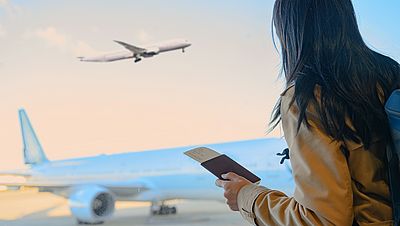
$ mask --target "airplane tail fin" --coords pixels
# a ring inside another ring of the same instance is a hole
[[[37,165],[38,164],[44,163],[49,161],[44,153],[44,152],[40,143],[33,129],[25,110],[21,109],[19,111],[19,117],[22,135],[24,147],[23,151],[24,153],[24,158],[25,164]]]

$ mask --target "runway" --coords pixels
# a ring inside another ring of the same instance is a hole
[[[117,202],[114,217],[102,225],[108,226],[152,226],[160,225],[171,226],[175,225],[180,226],[194,226],[198,225],[205,226],[236,226],[251,225],[242,219],[239,213],[230,211],[226,205],[222,203],[211,201],[175,201],[178,212],[176,215],[150,217],[149,212],[149,203],[125,202]],[[39,193],[34,190],[25,190],[21,191],[6,191],[0,192],[0,226],[40,226],[47,225],[64,226],[77,225],[76,221],[70,214],[67,200],[49,193]]]

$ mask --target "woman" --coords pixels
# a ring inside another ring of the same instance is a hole
[[[350,0],[276,0],[273,15],[273,23],[280,42],[283,67],[287,88],[282,94],[274,111],[273,123],[275,127],[281,120],[284,133],[290,152],[290,159],[296,186],[293,197],[288,197],[282,192],[255,185],[240,176],[230,173],[222,176],[227,180],[217,180],[216,185],[225,188],[224,195],[230,208],[240,212],[245,219],[256,225],[393,225],[392,214],[385,162],[385,147],[390,135],[383,104],[393,90],[399,87],[400,67],[397,62],[368,48],[363,41],[357,26],[354,10]]]

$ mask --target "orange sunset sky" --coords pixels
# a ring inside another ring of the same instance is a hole
[[[0,169],[23,168],[22,145],[17,112],[19,108],[25,108],[49,160],[134,151],[267,137],[281,137],[279,129],[267,135],[268,123],[273,106],[283,87],[283,81],[277,77],[280,69],[279,54],[272,44],[271,23],[272,0],[260,1],[185,1],[181,0],[117,1],[94,0],[80,1],[58,1],[42,0],[34,1],[0,0]],[[368,44],[399,60],[400,52],[398,28],[399,17],[395,8],[400,6],[396,0],[385,1],[384,8],[381,1],[357,0],[355,4],[361,30]],[[139,46],[174,38],[186,38],[193,44],[184,53],[176,51],[145,59],[136,64],[131,60],[108,63],[88,63],[78,61],[76,57],[125,50],[111,40],[119,40]],[[382,20],[391,22],[386,24]]]

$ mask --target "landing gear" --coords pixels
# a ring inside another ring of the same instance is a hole
[[[185,53],[185,49],[183,47],[182,49],[182,53]]]
[[[141,58],[135,58],[134,62],[136,63],[142,60]]]
[[[173,206],[168,206],[163,203],[161,205],[157,205],[153,203],[150,209],[150,213],[152,216],[159,215],[165,215],[176,214],[177,212],[177,208]]]
[[[94,223],[82,221],[78,219],[77,220],[77,224],[80,225],[99,225],[104,223],[104,221],[94,222]]]

